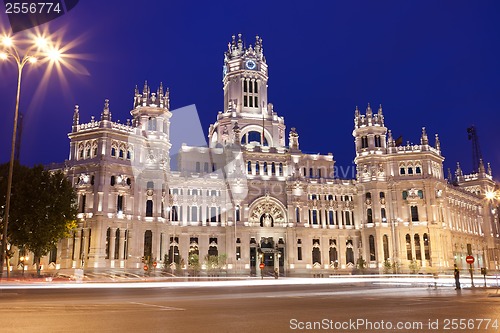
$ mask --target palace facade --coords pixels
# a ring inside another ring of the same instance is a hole
[[[382,106],[373,111],[369,104],[364,113],[355,108],[353,131],[357,179],[339,179],[334,172],[335,161],[332,154],[323,155],[302,153],[299,144],[299,134],[294,127],[287,131],[284,118],[275,111],[267,96],[268,68],[263,52],[262,39],[257,37],[253,46],[244,47],[241,36],[233,37],[224,56],[223,78],[224,108],[209,129],[208,144],[204,147],[182,145],[179,151],[171,152],[172,130],[176,125],[176,112],[171,112],[169,92],[161,86],[154,93],[146,83],[141,93],[136,87],[131,121],[114,123],[107,100],[99,119],[81,123],[77,106],[74,112],[70,141],[70,155],[63,168],[78,194],[78,227],[72,238],[61,240],[57,249],[41,261],[50,269],[81,268],[99,270],[143,270],[143,260],[157,261],[158,269],[175,261],[177,269],[188,268],[194,253],[198,256],[202,271],[210,268],[206,256],[218,256],[224,260],[223,267],[230,274],[259,275],[261,262],[266,270],[279,269],[282,275],[349,273],[363,262],[367,271],[380,272],[391,265],[399,272],[449,270],[456,264],[466,269],[465,256],[472,254],[476,260],[474,266],[498,270],[500,253],[499,222],[498,209],[484,197],[497,188],[488,165],[481,164],[477,173],[465,176],[458,165],[453,179],[444,178],[442,148],[437,134],[430,138],[423,127],[419,145],[397,143],[386,125]]]

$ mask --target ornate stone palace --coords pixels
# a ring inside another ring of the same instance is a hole
[[[498,269],[500,253],[499,216],[494,203],[487,200],[485,195],[499,187],[492,178],[491,167],[481,164],[477,173],[465,176],[458,165],[453,179],[444,178],[442,148],[437,134],[430,139],[423,127],[419,145],[397,143],[386,126],[382,106],[375,111],[369,105],[363,114],[357,107],[354,112],[354,124],[356,179],[340,179],[334,175],[334,155],[306,154],[299,149],[299,133],[293,127],[287,132],[284,118],[275,111],[267,96],[268,70],[261,39],[257,37],[254,44],[245,48],[240,36],[233,37],[224,56],[223,78],[224,108],[209,129],[208,144],[204,147],[182,145],[176,159],[171,161],[171,131],[176,125],[176,112],[171,112],[169,92],[160,85],[155,94],[146,83],[141,93],[136,87],[131,122],[113,122],[107,100],[99,119],[84,123],[79,120],[79,108],[75,108],[70,138],[70,155],[64,169],[78,193],[78,227],[72,238],[61,240],[58,249],[42,260],[46,267],[115,270],[143,270],[143,258],[157,261],[158,268],[176,262],[179,269],[186,268],[193,254],[199,255],[201,270],[206,269],[206,256],[227,255],[224,267],[229,274],[260,274],[259,264],[265,263],[265,270],[279,269],[281,274],[291,275],[349,273],[362,261],[368,271],[381,272],[394,263],[402,273],[416,267],[420,272],[448,270],[455,264],[466,269],[465,257],[470,253],[476,258],[474,266]]]

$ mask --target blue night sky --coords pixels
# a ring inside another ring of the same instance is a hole
[[[472,167],[471,142],[467,140],[466,128],[473,124],[477,127],[484,160],[492,164],[495,179],[500,176],[500,152],[497,145],[500,141],[498,106],[500,101],[500,2],[496,1],[285,1],[113,1],[83,0],[66,15],[41,27],[54,31],[63,30],[62,42],[79,41],[68,53],[79,54],[77,64],[85,69],[75,73],[65,69],[65,81],[53,72],[50,79],[42,81],[43,64],[24,71],[20,110],[25,115],[20,161],[27,165],[65,161],[69,153],[68,133],[71,129],[74,104],[80,104],[80,122],[88,122],[91,115],[100,116],[105,98],[109,98],[113,120],[130,118],[135,84],[141,88],[146,79],[155,92],[160,81],[170,88],[172,110],[195,103],[205,132],[223,106],[222,75],[223,55],[233,34],[242,33],[247,44],[254,43],[256,33],[263,38],[264,51],[269,67],[269,100],[278,114],[285,117],[287,128],[296,127],[300,137],[300,146],[303,151],[314,153],[333,153],[338,165],[350,166],[354,157],[353,116],[356,104],[363,112],[369,102],[374,110],[383,105],[386,123],[396,137],[403,135],[404,140],[419,144],[421,127],[425,126],[434,145],[434,133],[439,133],[445,162],[445,170],[460,161],[464,172],[470,172]],[[0,64],[0,163],[8,160],[15,100],[16,68],[11,64]],[[0,12],[0,28],[9,29],[7,16]]]

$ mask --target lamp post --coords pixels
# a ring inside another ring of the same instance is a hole
[[[5,61],[13,59],[17,65],[18,70],[16,99],[11,147],[11,151],[8,174],[6,199],[3,230],[2,237],[2,245],[0,253],[0,279],[3,275],[3,266],[6,254],[7,235],[10,209],[14,160],[15,160],[16,137],[17,133],[20,96],[23,67],[28,63],[33,64],[37,62],[39,56],[45,56],[50,59],[56,61],[60,59],[60,53],[55,49],[48,49],[48,43],[46,39],[42,37],[38,37],[34,41],[28,42],[23,42],[30,45],[27,49],[19,51],[11,37],[3,36],[1,42],[4,49],[0,54],[0,60]]]
[[[24,279],[25,264],[26,260],[27,262],[29,258],[28,256],[22,256],[20,257],[20,261],[22,268],[22,276]]]

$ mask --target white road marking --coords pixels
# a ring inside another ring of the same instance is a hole
[[[135,302],[130,302],[128,303],[134,304],[147,306],[156,307],[160,308],[164,310],[177,311],[183,311],[187,309],[172,307],[170,307],[158,305],[150,304]]]

